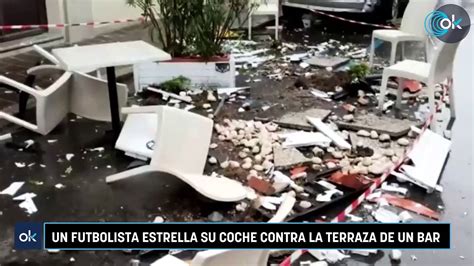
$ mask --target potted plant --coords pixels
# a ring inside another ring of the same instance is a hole
[[[139,8],[143,11],[144,22],[148,28],[153,41],[160,45],[164,50],[172,55],[172,60],[158,63],[142,63],[134,66],[135,85],[137,92],[150,84],[159,84],[167,80],[180,76],[188,77],[192,86],[199,87],[208,86],[235,87],[235,64],[233,58],[223,52],[223,44],[226,36],[234,25],[241,22],[241,15],[246,14],[246,18],[253,7],[252,0],[128,0],[129,4]]]

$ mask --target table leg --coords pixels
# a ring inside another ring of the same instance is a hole
[[[107,76],[109,93],[109,98],[111,114],[112,125],[114,137],[116,138],[119,136],[121,128],[120,119],[120,113],[118,101],[117,89],[116,80],[115,67],[108,67],[106,68],[107,72]]]

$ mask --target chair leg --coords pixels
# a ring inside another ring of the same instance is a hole
[[[396,60],[396,54],[397,50],[398,42],[394,41],[396,42],[392,42],[391,45],[390,61],[390,65],[394,65]]]
[[[248,22],[248,40],[252,40],[252,15],[249,15]]]
[[[404,78],[400,78],[398,79],[398,83],[397,96],[395,108],[400,109],[401,107],[402,98],[403,92],[403,84],[405,80]]]
[[[380,90],[379,101],[378,106],[378,110],[381,114],[383,111],[383,107],[385,96],[387,89],[388,82],[389,76],[384,73],[383,76],[381,85]]]
[[[375,38],[373,35],[372,38],[370,48],[369,63],[369,67],[372,68],[373,66],[373,62],[375,50]]]
[[[405,58],[405,46],[406,42],[401,42],[401,60],[402,62]]]
[[[152,167],[149,165],[145,165],[147,166],[143,166],[132,169],[122,172],[112,175],[106,177],[106,183],[110,183],[125,179],[134,177],[136,176],[154,171]]]
[[[279,39],[279,14],[276,14],[275,19],[275,40],[278,41]]]
[[[448,87],[449,99],[450,111],[450,115],[452,119],[456,118],[454,93],[453,90],[453,80],[450,76],[448,79]]]

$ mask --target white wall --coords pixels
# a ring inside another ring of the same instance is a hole
[[[66,23],[97,22],[118,20],[123,19],[138,18],[141,14],[140,10],[126,5],[126,0],[46,0],[48,23]],[[85,26],[74,27],[64,31],[65,37],[68,38],[70,42],[76,42],[85,39],[94,37],[98,35],[118,29],[118,28],[131,25],[124,23],[122,24],[111,25]],[[65,12],[67,13],[68,21],[65,18]],[[68,7],[66,11],[64,7]],[[54,30],[58,31],[62,30]]]

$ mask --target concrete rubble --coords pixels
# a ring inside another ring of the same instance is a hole
[[[426,115],[422,108],[416,112],[419,119],[397,118],[393,115],[393,101],[385,102],[381,117],[374,109],[378,93],[375,85],[369,84],[370,92],[351,88],[352,80],[338,77],[347,73],[349,65],[366,61],[367,48],[331,39],[315,45],[306,45],[284,42],[275,48],[255,41],[230,40],[225,43],[226,50],[232,54],[243,86],[232,88],[204,88],[176,93],[149,86],[148,91],[160,95],[159,102],[213,119],[213,130],[204,172],[226,176],[242,183],[248,191],[247,199],[235,203],[231,211],[210,211],[200,217],[192,216],[188,221],[300,221],[331,220],[321,208],[337,205],[346,196],[359,195],[410,150],[408,157],[412,162],[406,161],[392,173],[392,177],[366,199],[362,207],[346,217],[353,222],[406,223],[421,220],[418,216],[438,220],[441,213],[411,199],[413,189],[407,181],[434,193],[452,142],[430,130],[423,132],[415,149],[410,149],[419,133],[411,127],[421,125]],[[57,156],[58,163],[64,164],[61,169],[62,183],[54,182],[55,191],[66,190],[72,186],[66,182],[68,177],[81,167],[71,166],[88,153],[98,157],[90,160],[94,171],[115,168],[112,161],[105,164],[97,163],[107,148],[90,146],[79,153],[67,152]],[[317,261],[301,262],[301,265],[324,265],[337,263],[353,255],[376,256],[378,250],[308,250]],[[23,182],[12,182],[0,194],[11,196],[28,215],[34,215],[38,210],[33,200],[37,195],[30,191],[14,198],[19,189],[32,186]],[[31,162],[20,159],[12,164],[17,170],[32,167]],[[168,216],[155,214],[147,220],[159,223],[171,220]],[[257,92],[284,84],[285,89],[268,94]],[[32,149],[37,144],[32,140],[25,140],[21,149]],[[393,261],[401,260],[401,251],[393,250],[389,255]],[[11,142],[12,134],[0,135],[0,143]],[[179,259],[167,254],[164,260],[174,264]],[[59,140],[45,139],[44,143],[53,145]],[[337,93],[348,93],[343,98],[335,100]],[[421,100],[414,100],[413,105],[420,104]]]

